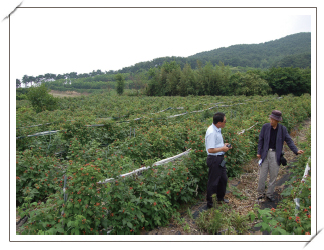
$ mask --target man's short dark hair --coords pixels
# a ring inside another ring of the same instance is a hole
[[[225,114],[221,112],[218,112],[214,114],[213,119],[213,124],[217,124],[219,122],[223,122],[224,120]]]

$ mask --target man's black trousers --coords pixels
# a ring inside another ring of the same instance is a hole
[[[227,176],[226,167],[221,167],[220,165],[223,160],[224,160],[224,156],[216,156],[208,155],[207,158],[207,165],[209,169],[208,173],[207,192],[207,207],[212,207],[213,201],[212,203],[212,199],[211,195],[216,193],[217,200],[220,201],[224,200],[224,198],[226,191],[227,180],[228,180]]]

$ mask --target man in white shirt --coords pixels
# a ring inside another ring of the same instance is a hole
[[[212,198],[211,196],[216,193],[217,200],[219,203],[224,202],[228,203],[228,200],[224,199],[226,191],[227,179],[227,175],[225,163],[224,156],[227,151],[232,148],[228,143],[224,143],[223,137],[221,133],[221,129],[225,127],[226,123],[226,119],[225,114],[221,112],[216,112],[213,117],[213,125],[209,126],[206,132],[205,139],[205,143],[207,154],[207,165],[209,169],[208,173],[207,194],[207,208],[211,208],[213,205]]]

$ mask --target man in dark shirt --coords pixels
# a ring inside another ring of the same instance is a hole
[[[265,182],[269,171],[270,178],[269,185],[267,191],[266,196],[269,200],[273,202],[275,200],[273,196],[275,186],[275,182],[277,178],[279,170],[280,162],[280,157],[282,152],[283,146],[285,140],[288,146],[296,155],[304,153],[303,150],[298,150],[288,133],[286,127],[278,123],[282,120],[282,115],[280,111],[274,110],[270,116],[270,123],[264,124],[261,130],[259,137],[257,156],[261,161],[259,182],[258,185],[258,189],[259,199],[263,198],[265,194]]]

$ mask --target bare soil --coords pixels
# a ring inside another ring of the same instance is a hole
[[[87,93],[79,93],[75,91],[63,91],[51,90],[50,93],[51,94],[55,97],[61,97],[59,98],[68,97],[75,97],[83,95],[90,95]]]

